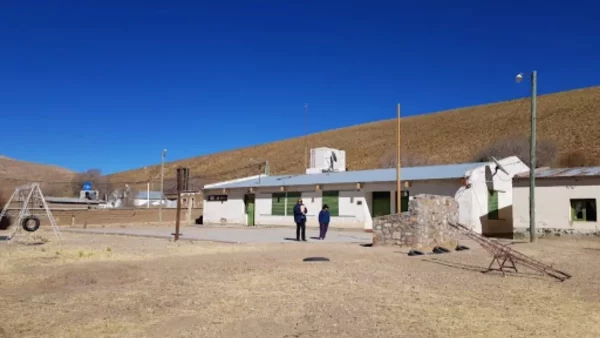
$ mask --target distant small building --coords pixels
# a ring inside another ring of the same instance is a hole
[[[585,168],[544,168],[536,169],[535,208],[536,206],[535,224],[538,234],[558,235],[563,234],[593,234],[600,235],[600,224],[598,220],[598,201],[600,197],[600,167],[589,167]],[[513,183],[513,194],[514,204],[513,209],[514,233],[529,235],[529,191],[530,187],[529,172],[514,176]]]
[[[95,200],[82,199],[78,198],[66,197],[61,197],[45,196],[44,198],[47,204],[50,209],[89,209],[98,208],[103,201]],[[18,200],[13,200],[10,204],[9,209],[17,210],[21,208],[22,201]],[[29,206],[32,208],[35,209],[43,208],[43,205],[42,204]]]
[[[185,191],[181,193],[181,205],[183,208],[187,208],[189,203],[192,203],[192,208],[198,208],[202,207],[203,203],[203,195],[202,191]],[[164,193],[167,199],[176,203],[177,199],[177,193],[170,191],[168,193]]]
[[[163,207],[169,208],[176,204],[166,198],[164,194],[159,191],[139,191],[135,196],[133,203],[135,207],[148,207],[148,205],[151,207],[158,207],[162,203]]]

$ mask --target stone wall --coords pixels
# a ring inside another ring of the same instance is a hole
[[[454,198],[446,196],[430,195],[416,195],[409,203],[409,210],[401,214],[395,214],[374,218],[373,223],[373,246],[390,245],[402,246],[411,249],[430,250],[435,246],[443,246],[452,249],[456,246],[458,231],[447,223],[450,222],[458,222],[458,203]]]

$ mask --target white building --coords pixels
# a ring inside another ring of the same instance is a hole
[[[587,168],[557,168],[553,169],[541,168],[536,170],[535,190],[536,228],[538,234],[584,234],[599,233],[600,227],[598,220],[597,202],[600,197],[600,167],[589,167]],[[513,194],[514,204],[513,208],[514,232],[529,234],[529,172],[514,177],[513,184]]]
[[[137,193],[133,201],[134,206],[139,207],[157,207],[162,203],[163,207],[170,208],[176,207],[176,201],[171,201],[166,198],[160,191],[142,191]]]
[[[396,177],[396,169],[383,169],[318,173],[302,175],[258,176],[213,184],[204,186],[204,224],[276,225],[294,226],[292,208],[300,196],[308,209],[307,226],[318,226],[318,214],[323,204],[329,204],[331,216],[331,226],[343,228],[360,228],[368,231],[372,230],[372,218],[379,216],[395,213]],[[499,208],[504,209],[512,205],[512,175],[529,170],[517,157],[509,157],[499,161],[508,173],[498,170],[495,163],[470,163],[406,168],[402,168],[401,174],[403,193],[402,210],[406,210],[410,196],[421,194],[435,194],[455,197],[460,203],[460,221],[481,233],[482,224],[508,222],[509,218],[503,218],[505,211],[495,212]],[[488,209],[492,211],[493,220],[487,221]]]

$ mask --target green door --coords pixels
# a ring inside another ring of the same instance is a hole
[[[389,191],[382,192],[373,192],[372,196],[373,202],[373,217],[383,216],[391,214],[391,206],[390,208],[391,200],[391,195]]]
[[[255,195],[251,194],[253,195],[246,195],[245,198],[245,210],[247,215],[248,221],[248,226],[254,226],[255,224]]]

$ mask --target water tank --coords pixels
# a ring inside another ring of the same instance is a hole
[[[84,182],[83,186],[83,190],[86,191],[91,191],[93,188],[93,184],[92,186],[91,182]]]

